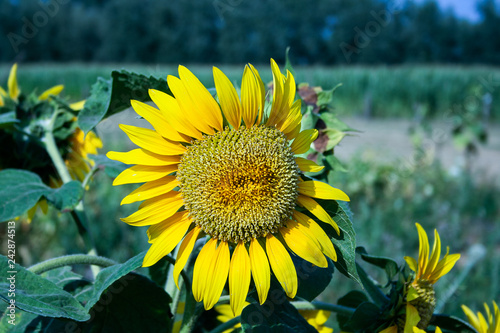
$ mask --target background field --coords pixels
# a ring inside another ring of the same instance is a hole
[[[462,316],[459,306],[463,303],[476,307],[486,301],[500,299],[499,275],[500,271],[500,126],[500,69],[493,67],[425,66],[400,66],[396,67],[355,67],[343,68],[317,67],[297,68],[297,82],[305,82],[328,89],[343,82],[335,97],[334,108],[343,120],[360,131],[356,136],[346,137],[335,152],[347,170],[335,172],[335,185],[350,195],[359,245],[365,246],[371,254],[390,256],[402,264],[404,255],[417,256],[418,240],[414,222],[420,222],[429,233],[438,227],[444,245],[449,245],[452,253],[460,252],[463,256],[454,272],[437,284],[438,310]],[[97,175],[86,198],[89,211],[92,232],[95,236],[99,253],[122,262],[148,247],[145,230],[128,226],[118,220],[136,209],[134,205],[119,207],[119,202],[134,186],[111,187],[111,178],[102,173]],[[99,65],[66,65],[38,64],[21,66],[18,73],[21,89],[29,91],[36,87],[42,90],[61,83],[65,85],[65,96],[75,101],[86,97],[98,76],[109,77],[110,70],[124,68],[147,75],[164,76],[177,73],[175,66]],[[40,214],[31,224],[23,223],[18,237],[19,257],[23,265],[30,265],[41,260],[63,254],[82,252],[83,245],[69,216],[52,213],[45,217]],[[126,111],[103,122],[97,129],[105,142],[103,152],[110,150],[124,150],[132,146],[118,128],[119,123],[144,123],[132,112]],[[475,143],[477,154],[467,154],[454,139],[453,130],[457,122],[466,119],[484,125],[488,135],[487,144]],[[354,285],[337,273],[324,297],[334,302]],[[212,86],[211,68],[204,66],[188,66],[207,86]],[[220,66],[233,81],[240,81],[242,66]],[[5,86],[10,65],[0,65],[0,85]],[[267,65],[259,65],[264,82],[272,80]],[[437,140],[435,132],[443,133]]]

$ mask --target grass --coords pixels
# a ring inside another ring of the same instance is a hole
[[[489,93],[492,99],[489,113],[493,121],[499,121],[500,115],[500,68],[488,67],[434,66],[409,66],[383,67],[304,67],[296,68],[296,81],[313,83],[324,88],[332,87],[339,83],[344,83],[337,91],[335,104],[337,112],[341,115],[365,115],[377,117],[402,117],[409,118],[427,116],[435,118],[444,117],[446,111],[463,111],[470,107],[482,106],[484,97]],[[38,87],[40,92],[56,84],[65,84],[65,94],[75,100],[87,97],[91,86],[99,76],[107,78],[114,69],[125,69],[143,74],[164,77],[170,74],[177,74],[176,66],[170,65],[76,64],[21,64],[18,71],[20,86],[28,91]],[[188,66],[206,86],[213,87],[212,71],[210,66],[195,66]],[[242,66],[219,66],[235,83],[241,80]],[[0,68],[0,83],[5,87],[10,64],[2,64]],[[259,69],[264,81],[269,83],[272,79],[268,65],[259,65]]]

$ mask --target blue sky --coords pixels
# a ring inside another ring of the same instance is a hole
[[[440,7],[444,9],[448,8],[452,8],[457,15],[457,16],[473,20],[480,19],[476,9],[476,0],[436,0],[442,6]]]

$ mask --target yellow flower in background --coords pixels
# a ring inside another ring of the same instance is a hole
[[[308,323],[312,326],[320,333],[332,333],[334,329],[324,326],[324,325],[328,319],[331,313],[330,311],[322,310],[299,310],[299,313],[305,318]]]
[[[489,311],[491,310],[485,302],[484,305],[486,316],[485,318],[481,312],[477,312],[477,316],[466,306],[462,304],[462,309],[466,315],[470,324],[480,333],[500,333],[500,311],[498,306],[493,300],[493,312]]]
[[[8,94],[11,99],[15,101],[17,101],[18,96],[20,95],[20,91],[17,80],[17,63],[15,63],[12,67],[8,78],[8,82],[7,84],[8,90]]]
[[[94,161],[88,158],[88,154],[97,155],[97,149],[102,148],[103,144],[99,137],[92,131],[85,136],[82,130],[77,127],[70,140],[70,147],[71,151],[66,156],[65,162],[72,178],[81,181],[85,179],[86,175],[90,172],[91,168],[94,164]]]
[[[241,315],[242,309],[251,303],[244,301],[243,305],[239,311],[235,313],[234,313],[229,304],[224,304],[216,306],[215,309],[218,314],[216,318],[216,319],[222,323],[224,323],[236,317]],[[227,333],[231,332],[235,329],[241,327],[241,323],[239,322],[232,327],[224,331],[223,333]]]
[[[432,250],[430,253],[429,241],[426,233],[420,224],[416,223],[419,237],[419,252],[418,261],[411,257],[405,257],[405,260],[412,271],[416,273],[413,281],[409,289],[407,300],[411,304],[418,310],[421,320],[417,326],[422,329],[426,328],[430,321],[436,304],[435,292],[433,286],[440,278],[448,273],[453,267],[460,257],[460,254],[449,254],[449,247],[444,257],[440,260],[441,252],[441,242],[437,230],[434,231],[435,238]]]
[[[210,236],[195,262],[193,277],[193,293],[196,300],[203,301],[206,309],[212,308],[217,302],[228,278],[232,313],[239,313],[245,301],[252,276],[262,305],[266,299],[272,270],[289,298],[294,298],[297,291],[297,274],[286,245],[297,255],[320,267],[327,267],[327,257],[336,260],[335,250],[328,236],[313,219],[295,209],[301,205],[322,221],[331,225],[339,232],[338,226],[329,215],[313,198],[349,201],[348,196],[340,190],[318,181],[304,181],[300,176],[301,171],[322,170],[316,163],[294,155],[306,153],[319,133],[314,129],[301,131],[301,100],[294,101],[296,89],[295,81],[291,73],[284,76],[275,62],[271,60],[273,79],[273,96],[271,105],[265,105],[265,88],[257,70],[251,65],[245,66],[241,86],[241,99],[231,82],[222,71],[214,67],[214,78],[218,102],[187,67],[179,66],[179,78],[170,75],[166,80],[174,96],[155,90],[150,90],[150,97],[159,109],[134,100],[130,103],[137,113],[153,125],[154,130],[124,125],[119,125],[139,148],[126,153],[110,152],[107,156],[111,159],[134,165],[123,172],[114,180],[114,185],[133,183],[145,183],[123,199],[122,204],[144,201],[136,212],[121,220],[133,226],[149,226],[148,234],[151,245],[142,266],[151,266],[168,254],[181,242],[174,269],[174,277],[176,282],[190,255],[197,238],[206,235]],[[231,258],[230,247],[235,248]]]

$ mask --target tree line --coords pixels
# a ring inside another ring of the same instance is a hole
[[[49,0],[42,1],[21,0],[0,0],[0,62],[21,61],[25,62],[52,61],[171,63],[267,63],[271,56],[282,62],[287,46],[291,47],[292,60],[298,64],[386,64],[421,63],[500,64],[500,38],[497,31],[500,26],[500,11],[494,0],[478,0],[477,5],[481,20],[474,22],[456,17],[452,11],[442,11],[434,0],[421,2],[397,0],[218,0],[139,1],[135,0]]]

